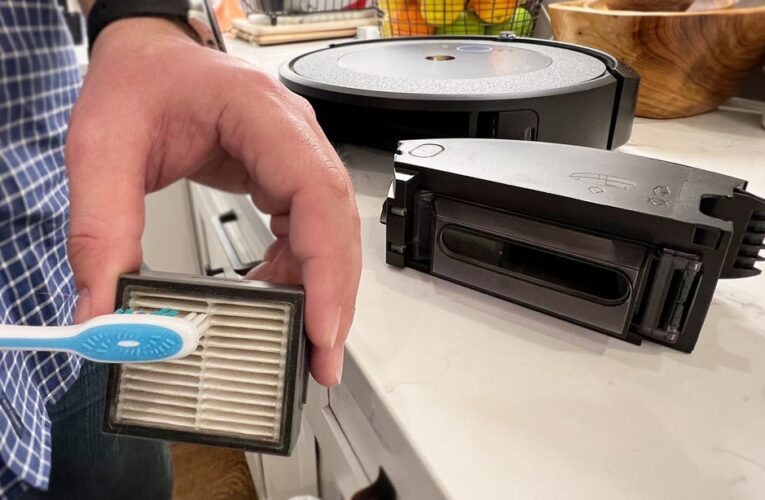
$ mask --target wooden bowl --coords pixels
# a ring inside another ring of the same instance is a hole
[[[714,109],[736,93],[743,78],[765,55],[765,6],[746,8],[729,8],[732,0],[704,0],[705,10],[698,10],[695,5],[685,12],[641,12],[608,10],[603,0],[577,0],[553,4],[549,7],[554,35],[557,40],[589,46],[606,52],[631,66],[641,77],[641,81],[636,114],[643,117],[658,118],[674,118],[695,115]]]
[[[686,11],[694,2],[694,0],[605,0],[606,7],[611,10],[651,11]]]
[[[688,8],[682,9],[691,12],[696,12],[712,10],[719,10],[735,7],[739,0],[690,0]],[[642,0],[585,0],[583,4],[585,8],[601,10],[640,10],[638,9],[618,9],[619,4],[639,2]],[[666,8],[654,9],[652,13],[665,12],[671,12],[674,10]],[[668,0],[669,3],[673,3],[675,0]],[[646,0],[653,3],[656,0]],[[683,2],[688,0],[676,0]]]

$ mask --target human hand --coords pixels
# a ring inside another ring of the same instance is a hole
[[[197,44],[171,21],[151,18],[121,19],[105,28],[94,45],[84,87],[72,113],[66,150],[70,189],[71,211],[69,257],[80,294],[76,320],[80,321],[113,311],[118,275],[140,269],[142,261],[141,238],[144,226],[144,195],[185,177],[228,192],[249,193],[259,210],[272,215],[271,228],[277,239],[266,253],[264,263],[249,274],[248,278],[287,283],[303,283],[306,290],[306,331],[313,345],[310,370],[317,381],[327,386],[340,382],[344,343],[353,319],[361,265],[359,218],[350,179],[340,159],[323,134],[308,103],[265,74],[232,57]]]

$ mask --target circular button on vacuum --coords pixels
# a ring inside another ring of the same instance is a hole
[[[459,46],[455,49],[460,52],[477,53],[491,52],[493,50],[491,46],[480,44],[472,44],[468,45]]]
[[[436,144],[422,144],[413,149],[409,154],[416,157],[424,158],[428,158],[433,157],[439,154],[444,151],[444,147],[440,145]]]

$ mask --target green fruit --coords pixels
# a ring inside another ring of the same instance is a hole
[[[527,37],[531,35],[533,27],[533,19],[530,13],[525,8],[517,8],[514,12],[513,16],[508,20],[500,24],[490,25],[486,27],[486,35],[498,35],[504,31],[514,31],[517,36]]]
[[[440,35],[485,35],[484,24],[476,14],[466,11],[461,14],[455,21],[455,22],[447,26],[435,28],[435,34]]]

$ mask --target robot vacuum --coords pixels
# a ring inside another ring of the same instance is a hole
[[[280,80],[291,90],[309,100],[314,107],[320,124],[333,142],[365,145],[394,150],[399,140],[435,138],[493,138],[541,141],[612,149],[624,144],[630,137],[639,81],[638,75],[608,54],[584,47],[540,39],[468,37],[428,37],[361,41],[334,45],[296,57],[280,67]]]

